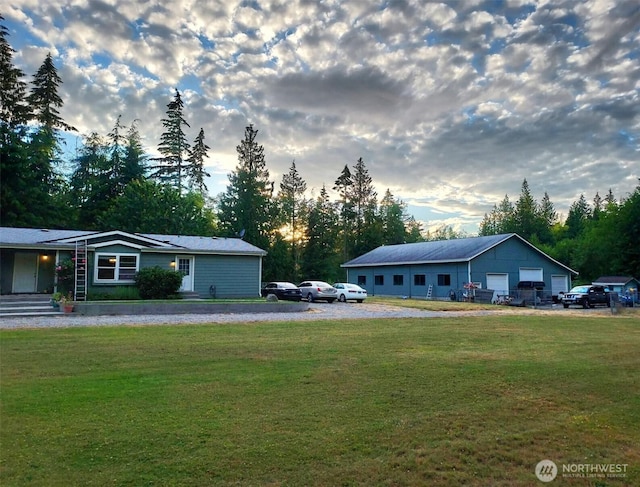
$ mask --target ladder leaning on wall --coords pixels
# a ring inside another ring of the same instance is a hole
[[[433,285],[431,284],[429,284],[427,292],[426,299],[428,300],[432,299],[433,295],[432,297],[433,289]]]
[[[86,239],[81,241],[76,241],[75,246],[75,272],[74,274],[75,282],[74,301],[86,301],[87,289],[87,243]]]

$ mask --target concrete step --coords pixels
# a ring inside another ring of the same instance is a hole
[[[64,313],[58,308],[54,308],[51,304],[51,295],[45,294],[18,294],[16,295],[4,295],[0,296],[0,317],[17,317],[44,316],[59,315]]]
[[[55,316],[60,316],[66,314],[60,311],[36,312],[8,312],[0,311],[0,319],[5,317],[9,318],[28,317]]]

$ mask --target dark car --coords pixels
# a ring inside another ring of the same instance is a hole
[[[269,295],[275,295],[279,300],[300,301],[302,297],[301,291],[295,284],[288,282],[268,282],[263,289],[262,287],[261,293],[262,297],[266,297]]]

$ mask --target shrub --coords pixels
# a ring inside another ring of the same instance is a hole
[[[157,267],[145,268],[136,273],[135,281],[142,299],[166,299],[177,294],[182,283],[183,274],[172,270],[167,270]]]
[[[140,294],[138,288],[134,286],[119,286],[102,292],[100,291],[91,290],[88,294],[88,300],[93,301],[118,300],[140,300]]]

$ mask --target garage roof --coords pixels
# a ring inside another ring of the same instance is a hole
[[[557,264],[576,274],[578,273],[572,270],[548,256],[521,237],[514,233],[497,235],[415,243],[384,246],[379,247],[342,265],[344,268],[376,266],[447,263],[460,262],[467,262],[512,238],[516,238]]]

